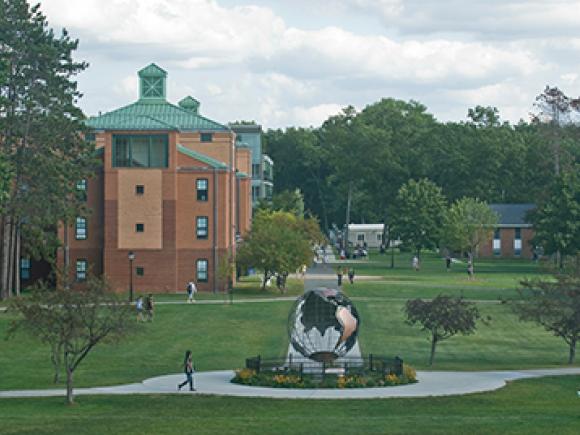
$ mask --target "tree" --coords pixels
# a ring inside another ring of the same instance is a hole
[[[12,300],[10,307],[21,315],[10,327],[11,335],[21,329],[51,347],[51,358],[55,371],[56,382],[63,367],[66,374],[67,401],[70,405],[74,402],[73,381],[73,374],[80,364],[100,342],[119,340],[132,330],[134,321],[131,305],[110,291],[106,281],[102,278],[89,277],[84,289],[73,289],[67,283],[67,276],[63,275],[56,290],[44,283],[39,283],[30,296],[25,298],[19,297]]]
[[[294,271],[304,264],[308,264],[312,258],[312,242],[308,233],[311,228],[311,222],[300,219],[288,212],[269,212],[261,209],[254,217],[251,230],[239,250],[237,259],[240,264],[247,267],[254,267],[264,273],[264,278],[261,289],[265,290],[266,283],[270,277],[276,274],[284,275]]]
[[[543,126],[542,132],[548,143],[553,156],[554,166],[554,171],[556,175],[560,174],[563,149],[562,145],[563,139],[564,127],[578,123],[580,112],[580,98],[576,99],[571,98],[566,95],[558,87],[551,87],[547,85],[543,92],[536,97],[536,113],[532,114],[532,122],[539,125]]]
[[[408,300],[404,308],[407,318],[406,322],[411,325],[420,324],[421,330],[430,332],[431,347],[429,365],[433,365],[436,348],[438,342],[449,338],[459,333],[463,335],[469,335],[475,332],[477,320],[482,319],[479,311],[475,304],[465,301],[462,297],[453,297],[440,295],[431,301],[428,301],[420,299]]]
[[[522,287],[517,290],[523,299],[512,302],[512,308],[522,321],[530,321],[539,324],[555,336],[563,339],[569,347],[569,354],[568,363],[573,364],[575,360],[576,345],[580,339],[580,270],[577,264],[567,273],[556,273],[553,280],[536,279],[532,280],[527,279],[521,282]]]
[[[561,268],[566,256],[576,256],[580,250],[580,163],[572,171],[561,173],[555,180],[550,189],[550,193],[545,202],[529,215],[535,231],[534,243],[542,246],[546,254],[556,254]]]
[[[422,179],[418,181],[410,180],[400,188],[393,206],[393,213],[392,224],[395,232],[400,238],[404,244],[413,247],[419,257],[421,249],[437,248],[440,237],[443,216],[445,209],[445,199],[439,187],[427,179]]]
[[[462,198],[454,203],[444,214],[443,225],[442,244],[453,250],[469,253],[472,260],[480,244],[491,237],[495,226],[497,225],[498,217],[496,213],[492,211],[486,203],[473,198]]]
[[[304,197],[299,189],[292,190],[294,191],[286,190],[274,194],[271,201],[260,201],[258,208],[274,211],[282,211],[291,213],[300,218],[303,218],[305,213]]]
[[[70,38],[64,29],[58,38],[49,27],[38,5],[31,8],[25,0],[0,0],[0,152],[12,170],[9,188],[0,217],[0,298],[6,298],[20,291],[19,258],[24,255],[52,259],[57,245],[56,226],[59,221],[66,221],[82,212],[82,203],[74,198],[75,184],[89,175],[94,166],[94,146],[83,138],[83,114],[76,104],[81,96],[73,77],[88,66],[83,62],[77,62],[72,58],[79,42]]]

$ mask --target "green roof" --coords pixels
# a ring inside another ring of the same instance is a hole
[[[166,99],[166,82],[167,72],[155,64],[152,63],[138,72],[139,78],[140,99],[134,103],[96,117],[92,117],[85,121],[87,126],[96,130],[190,130],[229,131],[229,128],[202,116],[198,114],[199,102],[191,97],[187,97],[181,101],[182,107],[168,103]]]
[[[167,72],[155,64],[156,63],[152,63],[146,67],[142,69],[138,72],[139,77],[161,77],[165,78],[167,76]]]
[[[178,152],[193,158],[207,164],[214,168],[221,169],[225,169],[229,166],[222,162],[200,153],[178,144],[177,147]]]
[[[92,117],[85,121],[86,125],[91,128],[97,130],[198,130],[229,131],[227,127],[200,115],[167,102],[163,100],[158,100],[150,101],[140,100],[132,104],[96,117]]]

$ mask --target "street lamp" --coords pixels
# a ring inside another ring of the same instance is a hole
[[[129,291],[130,289],[129,301],[132,302],[133,300],[133,262],[135,258],[135,255],[133,251],[129,251],[128,254],[129,263],[130,267],[130,280]]]

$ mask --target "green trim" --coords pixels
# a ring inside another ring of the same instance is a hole
[[[237,178],[244,179],[249,178],[248,174],[247,174],[244,172],[237,172],[236,175]]]
[[[193,158],[202,162],[214,168],[219,169],[226,169],[229,167],[225,163],[221,162],[210,157],[192,150],[181,145],[177,143],[177,148],[178,152]]]

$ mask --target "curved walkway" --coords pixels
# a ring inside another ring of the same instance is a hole
[[[233,371],[198,372],[195,376],[196,392],[185,391],[177,392],[177,384],[185,379],[181,373],[152,378],[139,383],[108,387],[84,388],[75,388],[75,395],[119,395],[142,394],[204,394],[245,397],[262,397],[286,399],[365,399],[438,396],[458,395],[496,390],[506,385],[506,382],[519,379],[559,375],[580,375],[580,367],[573,368],[545,369],[514,371],[453,372],[447,371],[418,371],[418,383],[404,386],[351,389],[293,389],[254,387],[232,384],[229,380],[235,375]],[[63,396],[67,393],[64,389],[0,391],[0,398],[44,397]]]

